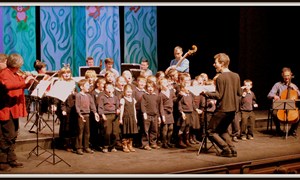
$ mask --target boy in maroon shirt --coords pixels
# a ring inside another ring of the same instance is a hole
[[[148,80],[146,84],[146,90],[147,92],[142,96],[141,103],[141,110],[143,114],[144,123],[144,127],[143,146],[145,150],[158,149],[159,147],[157,144],[158,125],[160,121],[160,117],[165,118],[163,112],[163,105],[161,97],[156,93],[155,94],[156,88],[156,86],[154,82],[150,80]]]

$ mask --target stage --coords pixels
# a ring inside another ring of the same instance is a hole
[[[17,145],[17,152],[18,160],[24,164],[24,168],[14,168],[9,172],[0,172],[6,174],[21,176],[30,176],[35,174],[48,176],[55,175],[62,175],[81,174],[82,176],[89,174],[101,176],[117,176],[122,174],[135,176],[160,175],[172,175],[172,177],[181,174],[206,174],[203,170],[217,167],[233,167],[229,170],[228,174],[240,174],[240,168],[244,165],[250,164],[264,159],[269,160],[294,156],[300,157],[300,146],[299,139],[288,135],[288,138],[275,136],[270,131],[266,131],[266,127],[267,111],[257,111],[256,129],[253,140],[240,141],[235,143],[238,154],[237,157],[224,157],[216,156],[216,152],[213,147],[207,152],[202,152],[197,156],[200,145],[194,145],[186,149],[170,148],[172,149],[160,149],[148,151],[136,148],[136,152],[129,153],[125,153],[121,151],[105,153],[97,151],[93,154],[78,155],[74,153],[59,149],[55,149],[55,156],[50,154],[54,153],[51,148],[52,134],[51,130],[47,126],[40,132],[39,139],[39,145],[48,151],[40,155],[28,154],[36,147],[36,134],[28,131],[32,125],[34,119],[24,127],[27,120],[26,118],[20,120],[20,130]],[[55,121],[55,137],[57,137],[59,124]],[[53,125],[52,117],[46,121],[49,125]],[[59,156],[63,161],[59,162]],[[43,116],[47,119],[47,114]],[[272,167],[271,171],[276,169]],[[211,173],[207,170],[207,174]],[[218,173],[226,173],[226,171]],[[293,169],[298,169],[298,166]]]

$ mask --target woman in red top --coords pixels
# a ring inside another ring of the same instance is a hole
[[[23,59],[20,55],[16,54],[10,54],[7,60],[7,68],[2,69],[0,72],[0,135],[0,171],[7,171],[11,169],[11,167],[21,167],[24,165],[16,161],[17,159],[16,155],[14,151],[15,147],[15,143],[17,136],[17,132],[19,127],[18,123],[19,117],[23,117],[27,116],[26,106],[25,101],[24,90],[29,82],[34,78],[31,76],[21,76],[17,73],[21,70],[20,69],[23,64]]]

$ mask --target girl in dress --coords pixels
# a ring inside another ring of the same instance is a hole
[[[135,152],[135,150],[133,147],[133,139],[134,135],[138,133],[137,121],[136,110],[135,105],[137,101],[132,97],[132,93],[133,91],[132,87],[128,84],[124,86],[124,96],[120,101],[121,108],[120,109],[120,117],[119,121],[121,125],[122,137],[122,141],[123,151],[126,152]]]

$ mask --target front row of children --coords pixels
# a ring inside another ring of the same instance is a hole
[[[117,151],[118,143],[124,152],[135,152],[134,146],[148,150],[161,148],[159,142],[163,148],[174,147],[176,143],[178,147],[183,148],[199,142],[201,135],[200,129],[203,125],[203,114],[204,108],[213,109],[216,104],[216,100],[207,100],[199,94],[195,95],[188,90],[191,85],[202,85],[195,80],[191,84],[191,79],[189,74],[183,73],[177,78],[172,76],[172,71],[165,77],[157,77],[153,76],[145,77],[139,76],[134,86],[131,74],[124,71],[122,76],[115,78],[109,70],[104,77],[100,77],[94,82],[89,81],[88,78],[80,80],[77,84],[81,91],[76,93],[74,101],[77,117],[77,122],[72,119],[68,119],[69,127],[73,122],[78,125],[74,144],[71,143],[65,144],[66,149],[74,149],[77,154],[82,155],[83,152],[90,153],[95,152],[91,149],[98,149],[105,153]],[[253,125],[247,124],[247,119],[254,116],[252,103],[255,102],[255,96],[251,91],[252,81],[246,80],[243,88],[245,91],[242,98],[241,104],[242,116],[241,137],[248,136],[249,139],[253,138]],[[207,111],[207,117],[214,111]],[[61,122],[61,126],[66,123]]]

